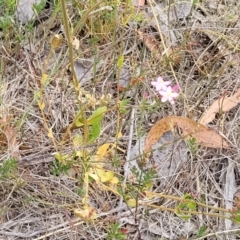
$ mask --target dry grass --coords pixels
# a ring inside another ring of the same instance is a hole
[[[121,181],[127,183],[126,195],[141,192],[142,188],[126,177],[126,160],[130,155],[131,150],[141,135],[148,132],[153,123],[166,116],[174,115],[188,117],[197,121],[203,112],[217,99],[224,94],[232,95],[240,86],[240,71],[237,59],[239,52],[239,3],[218,3],[220,10],[215,9],[209,1],[205,1],[192,11],[187,20],[171,22],[171,29],[176,35],[178,40],[174,51],[180,52],[180,58],[171,64],[165,59],[158,61],[140,40],[136,28],[150,33],[160,39],[158,29],[151,27],[148,19],[136,14],[138,10],[131,8],[124,2],[116,6],[114,2],[106,1],[103,5],[96,6],[92,11],[104,5],[113,6],[113,10],[103,10],[91,15],[86,15],[82,26],[75,28],[75,37],[80,40],[80,49],[74,51],[74,58],[79,59],[92,59],[96,71],[89,70],[91,78],[86,79],[87,73],[80,81],[81,88],[98,101],[109,93],[112,97],[108,104],[109,111],[104,116],[100,136],[94,143],[82,145],[79,149],[87,151],[89,158],[74,158],[69,174],[61,173],[54,177],[52,170],[56,164],[53,153],[60,152],[72,156],[77,153],[73,143],[74,136],[84,135],[83,128],[71,129],[70,134],[63,134],[79,110],[79,103],[69,66],[67,40],[64,36],[62,45],[54,51],[48,62],[45,73],[49,76],[49,83],[44,87],[43,98],[45,105],[43,116],[38,103],[44,64],[51,49],[50,40],[54,34],[63,34],[62,19],[59,14],[52,13],[47,19],[40,20],[30,32],[25,31],[16,24],[10,31],[9,36],[2,36],[1,51],[1,118],[6,126],[10,126],[17,138],[14,146],[9,146],[8,132],[2,125],[0,162],[2,167],[4,162],[12,157],[17,157],[18,167],[6,178],[0,179],[0,239],[108,239],[122,239],[110,234],[112,225],[119,222],[121,230],[126,231],[125,239],[201,239],[198,234],[201,227],[206,226],[207,239],[239,239],[239,225],[228,221],[220,217],[223,213],[198,206],[197,211],[203,214],[193,214],[189,220],[184,220],[171,211],[157,209],[157,205],[174,210],[179,202],[171,198],[156,197],[134,208],[128,207],[120,197],[112,191],[107,191],[94,181],[89,182],[89,203],[96,211],[98,217],[95,221],[86,222],[74,214],[74,210],[83,208],[85,166],[95,164],[91,159],[103,143],[117,143],[118,148],[104,158],[104,168],[113,170]],[[225,209],[233,204],[233,199],[239,194],[240,138],[240,110],[239,105],[224,115],[220,115],[209,126],[220,132],[231,145],[230,150],[210,149],[199,146],[195,153],[189,151],[186,160],[170,171],[171,175],[164,178],[157,174],[152,180],[153,184],[151,191],[181,198],[187,193],[195,194],[195,200],[208,205]],[[180,83],[182,93],[175,105],[162,104],[149,83],[159,75]],[[91,7],[91,0],[84,3],[67,3],[68,14],[73,28],[78,24],[80,18],[79,13],[86,13]],[[89,99],[86,94],[81,99],[87,117],[99,106],[93,103],[89,104]],[[116,106],[118,101],[129,98],[126,113],[121,113]],[[197,21],[197,11],[205,11],[207,23]],[[143,77],[143,81],[133,86],[129,86],[131,79]],[[123,66],[119,69],[116,63],[121,55],[125,55]],[[55,147],[46,129],[46,122],[53,132]],[[185,145],[175,142],[171,151],[177,151]],[[120,128],[123,136],[116,140],[116,135]],[[167,158],[169,162],[174,161],[171,153]],[[18,41],[16,35],[23,36],[24,40]],[[120,85],[126,87],[124,91],[118,91]],[[149,96],[147,100],[143,100],[145,92]],[[216,26],[216,22],[221,22],[221,27]],[[213,21],[207,14],[215,16]],[[151,8],[147,4],[146,8],[151,12]],[[206,213],[217,214],[211,217]],[[155,206],[148,208],[147,203]],[[154,166],[149,163],[148,169]],[[234,20],[229,19],[230,13]]]

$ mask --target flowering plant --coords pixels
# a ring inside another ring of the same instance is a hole
[[[162,102],[166,102],[168,101],[172,104],[174,104],[174,99],[178,97],[179,95],[178,91],[179,89],[179,85],[171,86],[171,81],[164,81],[162,77],[160,76],[155,80],[157,81],[152,81],[151,83],[155,88],[161,96],[161,100]]]

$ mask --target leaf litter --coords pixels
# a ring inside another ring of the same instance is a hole
[[[217,113],[223,114],[229,111],[235,107],[240,103],[240,87],[236,92],[236,93],[229,97],[225,96],[223,96],[212,103],[212,105],[207,109],[205,111],[202,115],[198,122],[201,124],[206,125],[214,120]]]
[[[147,167],[151,166],[155,168],[157,175],[159,178],[161,183],[160,186],[162,187],[166,185],[170,181],[172,176],[177,173],[179,169],[183,167],[183,164],[187,162],[187,156],[188,148],[187,144],[172,133],[171,131],[167,130],[162,135],[157,141],[153,143],[152,147],[153,149],[151,157],[151,163],[148,163]],[[146,136],[139,139],[131,150],[129,165],[129,169],[135,169],[140,172],[143,172],[143,165],[140,163],[145,160],[143,160],[144,152],[146,149],[146,143],[148,136]],[[129,179],[133,178],[131,172],[128,177]],[[144,176],[144,172],[142,173]]]
[[[8,199],[7,206],[8,211],[1,216],[3,238],[16,238],[20,237],[31,238],[54,238],[56,231],[60,238],[82,238],[86,239],[106,237],[106,221],[108,226],[125,218],[133,219],[131,226],[133,230],[126,236],[130,239],[138,239],[138,231],[143,239],[160,239],[164,237],[171,239],[196,236],[199,226],[199,218],[188,219],[189,226],[198,226],[192,232],[185,221],[180,219],[173,213],[166,211],[149,210],[141,206],[130,210],[124,206],[118,207],[118,198],[113,194],[100,188],[93,181],[89,186],[89,201],[94,208],[90,207],[80,213],[81,218],[91,218],[93,213],[101,214],[103,221],[99,220],[101,225],[97,228],[90,223],[82,225],[78,219],[72,219],[73,210],[80,209],[75,205],[81,205],[83,188],[73,176],[54,176],[50,174],[50,163],[55,157],[45,159],[44,154],[51,155],[54,151],[47,135],[42,129],[42,120],[37,107],[31,103],[32,97],[36,90],[31,82],[40,76],[31,75],[34,66],[41,73],[42,58],[32,52],[26,56],[33,55],[27,63],[23,59],[12,59],[3,55],[3,61],[8,63],[12,61],[12,66],[5,66],[3,82],[15,91],[5,90],[4,97],[9,112],[13,112],[17,120],[29,108],[27,119],[23,126],[23,135],[22,140],[25,145],[31,140],[32,149],[27,152],[21,152],[22,156],[27,156],[21,176],[26,184],[15,190],[13,195],[8,191],[6,196],[0,195],[4,199]],[[155,115],[159,119],[173,115],[190,115],[197,119],[212,100],[218,98],[219,90],[226,89],[230,92],[233,87],[239,88],[239,72],[237,66],[230,69],[227,65],[223,72],[215,72],[212,67],[217,50],[226,43],[220,30],[202,22],[209,19],[208,15],[200,20],[195,18],[196,12],[203,12],[210,9],[199,10],[200,6],[208,2],[199,3],[198,11],[191,12],[189,7],[183,8],[181,18],[178,13],[180,8],[176,2],[170,8],[161,1],[156,8],[156,14],[163,33],[167,49],[180,49],[184,57],[179,59],[180,68],[175,68],[174,75],[169,67],[158,62],[152,63],[152,57],[151,46],[143,51],[139,47],[140,37],[132,27],[124,28],[120,21],[116,31],[125,37],[119,40],[123,42],[126,52],[124,64],[129,65],[130,72],[124,67],[120,69],[127,74],[122,84],[128,85],[132,77],[138,77],[139,73],[135,74],[137,67],[145,79],[131,96],[130,103],[137,107],[139,111],[136,117],[136,137],[138,132],[149,128],[151,115]],[[235,183],[239,186],[236,171],[239,166],[236,147],[230,150],[221,148],[221,144],[216,144],[216,140],[212,140],[213,131],[199,126],[186,120],[181,124],[180,120],[172,118],[169,123],[157,128],[157,136],[151,138],[148,147],[152,154],[146,168],[156,167],[157,178],[153,180],[153,191],[168,191],[174,196],[183,196],[186,192],[197,193],[197,197],[205,199],[210,204],[218,206],[225,206],[223,191],[224,187],[228,188],[225,192],[230,202],[234,188],[230,188]],[[91,67],[94,62],[89,56],[88,50],[81,47],[81,37],[77,36],[80,41],[79,51],[83,53],[82,59],[91,59],[89,64],[80,64],[78,77],[82,80],[81,86],[92,94],[93,87],[97,94],[110,93],[114,96],[111,102],[111,110],[115,107],[116,101],[115,60],[119,53],[114,51],[117,47],[116,41],[112,42],[110,37],[98,43],[96,50],[108,47],[110,57],[97,71]],[[52,127],[52,132],[54,136],[63,125],[67,127],[78,109],[73,93],[74,89],[68,80],[70,75],[58,76],[52,75],[52,82],[45,90],[47,120]],[[149,82],[159,74],[163,74],[173,81],[175,73],[181,85],[181,88],[186,90],[174,107],[160,104],[152,104],[153,95]],[[110,144],[109,138],[115,137],[115,128],[116,115],[114,111],[109,111],[103,126],[101,142]],[[188,109],[198,98],[197,94],[189,95],[188,90],[192,90],[201,95],[205,84],[205,77],[209,75],[208,81],[215,81],[214,76],[218,76],[215,86],[201,103],[201,107],[197,107],[189,113]],[[138,172],[142,170],[135,158],[140,159],[144,152],[146,138],[138,138],[130,159],[130,168],[138,167]],[[213,149],[200,148],[196,153],[191,155],[184,139],[189,136],[197,138],[200,144],[220,147]],[[223,131],[230,140],[238,137],[239,128],[237,124],[239,118],[236,114],[231,123],[226,121],[226,127]],[[110,167],[106,170],[94,173],[93,177],[102,182],[109,181],[112,176],[112,172],[120,174],[124,171],[120,168]],[[151,15],[146,22],[133,20],[139,31],[154,36],[148,27],[156,27],[156,22]],[[106,159],[106,146],[101,150],[102,144],[98,142],[93,146],[99,158],[103,157],[109,167],[115,161],[114,157]],[[201,223],[207,225],[210,221],[216,231],[221,230],[224,223],[220,218],[205,218],[200,216]],[[218,168],[223,158],[230,154],[236,164],[232,169],[226,167]],[[128,124],[126,124],[127,115],[122,115],[121,120],[123,124],[123,137],[118,144],[125,146],[124,140],[128,138]],[[142,111],[142,91],[146,91],[148,95],[148,109],[155,108],[153,113]],[[175,206],[176,202],[160,199],[151,199],[158,204],[166,207]],[[235,174],[236,179],[229,179],[228,183],[219,180],[219,174],[228,170],[228,179],[231,174]],[[39,50],[43,56],[46,51],[46,44],[50,39],[44,38],[35,39],[37,43],[45,47]],[[199,31],[199,26],[210,29],[223,39],[217,39],[210,35],[210,31]],[[212,63],[205,59],[211,51],[211,47],[215,49]],[[146,2],[146,8],[141,10],[147,15],[151,13],[151,9]],[[121,166],[125,159],[122,154],[116,156]],[[193,41],[186,50],[181,44],[186,41]],[[64,146],[64,151],[69,151],[72,146],[67,142]],[[86,26],[82,29],[85,35],[90,28],[87,21]],[[67,65],[67,61],[58,62],[64,70]],[[76,231],[72,231],[67,228],[72,221]],[[180,137],[174,133],[177,126],[181,131]],[[92,32],[92,37],[101,38],[101,34]],[[16,60],[19,67],[17,76],[15,70]],[[146,210],[150,213],[147,217],[141,214]],[[198,63],[202,58],[204,64],[199,68]],[[90,81],[97,76],[97,85]],[[78,179],[82,178],[81,172],[76,172]],[[103,52],[99,51],[101,59],[105,59]],[[103,204],[107,204],[110,210],[105,210]],[[1,190],[5,194],[11,187]],[[70,8],[68,13],[75,19]],[[144,219],[148,220],[136,222],[135,219]],[[29,198],[35,201],[20,201]],[[53,29],[61,30],[56,24]],[[231,24],[230,25],[221,28],[225,31]],[[155,54],[165,55],[164,51]],[[76,59],[80,58],[76,50]],[[218,136],[220,142],[225,139]],[[199,24],[194,29],[196,20]],[[62,58],[66,59],[65,50]],[[35,65],[30,65],[32,58]],[[206,136],[211,138],[210,144]],[[228,11],[226,5],[223,11]],[[146,121],[141,121],[143,115]],[[55,69],[50,65],[49,70]],[[87,75],[88,69],[92,74]],[[176,18],[173,17],[176,9]],[[126,225],[127,220],[121,223]],[[40,46],[33,42],[32,45]]]
[[[197,142],[198,143],[203,146],[207,147],[216,148],[229,148],[229,147],[226,141],[218,134],[212,130],[206,127],[201,124],[194,121],[188,118],[176,116],[170,116],[162,119],[155,124],[154,125],[149,132],[147,136],[145,144],[144,151],[146,153],[150,151],[153,144],[166,132],[170,130],[174,131],[174,127],[177,126],[182,130],[183,136],[185,138],[195,138]]]

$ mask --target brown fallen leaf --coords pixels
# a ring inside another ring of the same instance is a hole
[[[185,138],[192,138],[192,137],[196,139],[197,143],[203,146],[213,148],[229,148],[229,147],[226,141],[218,134],[212,130],[203,125],[192,120],[188,118],[177,116],[170,116],[162,119],[157,122],[150,130],[146,138],[144,150],[145,153],[150,152],[151,150],[152,145],[157,142],[160,137],[166,132],[170,130],[173,130],[174,126],[178,126],[182,131],[184,139]]]
[[[137,31],[138,34],[140,39],[157,60],[161,61],[163,58],[163,56],[167,56],[169,61],[171,61],[173,64],[174,65],[178,64],[181,60],[180,51],[181,53],[180,49],[175,48],[175,49],[171,47],[164,51],[162,47],[161,46],[160,42],[157,41],[153,36],[148,34],[141,31]]]
[[[206,125],[210,122],[214,120],[215,118],[216,113],[224,113],[230,110],[236,106],[240,103],[240,87],[237,92],[233,95],[229,97],[226,97],[224,96],[214,102],[202,115],[199,121],[198,122],[204,125]]]
[[[138,34],[140,39],[145,45],[154,56],[156,59],[161,60],[162,58],[161,53],[160,55],[161,49],[161,48],[160,44],[153,36],[148,34],[141,31],[137,31]]]
[[[1,131],[0,136],[1,146],[3,147],[7,147],[7,149],[13,157],[17,160],[19,157],[19,148],[17,142],[17,135],[15,130],[9,125],[10,119],[0,119],[0,125]]]

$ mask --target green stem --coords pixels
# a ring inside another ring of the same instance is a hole
[[[230,219],[226,216],[215,213],[210,213],[202,212],[192,211],[180,210],[180,213],[190,214],[201,215],[209,216],[214,217],[221,217],[219,218]],[[157,209],[161,210],[165,210],[169,211],[174,212],[176,213],[176,209],[168,208],[167,208],[163,206],[158,206],[151,204],[144,203],[141,205],[143,205]]]
[[[211,209],[218,211],[229,213],[229,211],[225,209],[211,206],[198,202],[194,200],[188,199],[184,199],[179,197],[168,195],[167,195],[160,193],[146,192],[147,195],[157,196],[165,198],[171,199],[182,202],[182,201],[186,200],[186,201],[194,203],[198,205],[199,206],[205,207]]]
[[[82,93],[84,93],[80,87],[77,77],[74,65],[74,61],[73,44],[73,36],[71,35],[67,12],[65,4],[65,0],[61,0],[61,7],[63,15],[63,22],[65,27],[65,31],[68,42],[69,52],[69,56],[70,66],[73,77],[73,84],[76,92],[79,105],[83,117],[83,121],[84,127],[83,125],[84,131],[84,143],[86,144],[88,140],[88,131],[86,115],[82,103],[81,99],[82,97]]]

